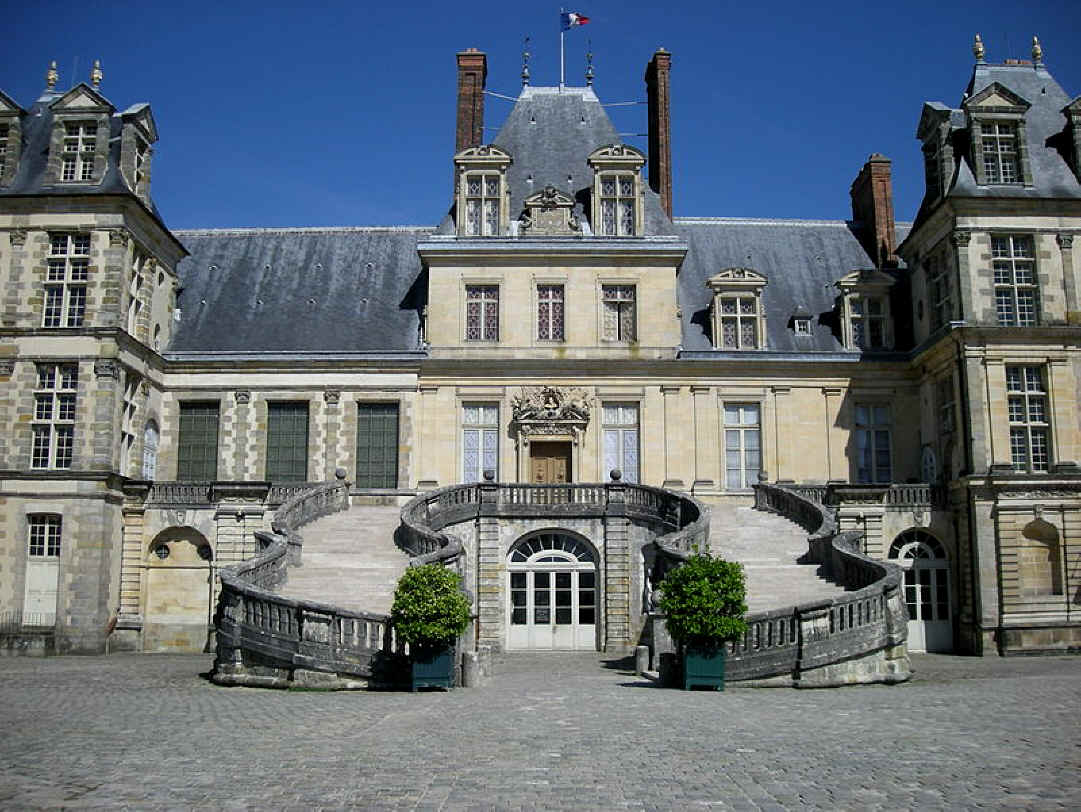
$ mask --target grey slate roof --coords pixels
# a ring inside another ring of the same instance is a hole
[[[182,315],[166,353],[235,352],[325,352],[396,353],[418,351],[419,308],[423,299],[420,261],[416,251],[417,239],[433,232],[429,227],[379,228],[289,229],[258,229],[174,232],[192,254],[177,266],[182,289],[177,301]]]
[[[712,295],[705,281],[726,267],[749,267],[768,278],[762,296],[767,319],[767,350],[771,352],[848,352],[833,333],[832,316],[838,291],[833,282],[853,270],[873,267],[873,262],[854,235],[852,224],[842,221],[676,217],[675,228],[688,244],[688,252],[679,275],[678,293],[682,316],[683,350],[691,352],[712,350],[709,311]],[[791,318],[800,306],[812,314],[813,336],[795,336],[790,326]],[[898,240],[907,235],[908,224],[897,224]]]
[[[596,148],[623,142],[592,88],[570,87],[536,87],[526,86],[491,143],[511,154],[512,162],[507,174],[511,194],[510,213],[512,221],[522,212],[525,198],[549,185],[577,198],[576,212],[589,218],[588,196],[593,180],[593,171],[586,159]],[[674,234],[672,225],[661,208],[658,195],[647,187],[645,206],[645,235]],[[439,227],[442,233],[451,233],[454,225],[448,219]]]

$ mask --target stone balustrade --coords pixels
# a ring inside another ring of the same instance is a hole
[[[866,504],[880,504],[892,507],[909,507],[935,509],[945,509],[949,500],[945,486],[923,483],[908,483],[881,485],[831,483],[827,485],[785,484],[780,487],[800,495],[816,503],[830,507],[853,503]]]

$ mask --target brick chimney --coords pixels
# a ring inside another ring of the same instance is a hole
[[[456,130],[456,153],[468,148],[484,144],[484,93],[487,73],[486,54],[474,48],[470,48],[465,51],[457,53],[458,91]]]
[[[869,158],[852,184],[850,192],[853,216],[861,244],[875,263],[875,267],[897,267],[894,212],[892,199],[891,160],[878,153],[873,153]]]
[[[662,207],[670,219],[673,215],[670,128],[670,80],[671,54],[661,47],[655,53],[649,63],[644,77],[647,87],[648,113],[648,175],[650,187],[660,196]]]

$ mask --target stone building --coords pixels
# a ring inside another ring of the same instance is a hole
[[[648,152],[622,143],[592,87],[524,87],[497,136],[482,143],[487,60],[476,49],[460,52],[452,212],[434,227],[169,231],[149,197],[155,121],[146,103],[119,110],[101,93],[100,73],[62,93],[52,69],[43,95],[25,109],[0,91],[0,489],[0,631],[8,649],[50,644],[60,651],[201,649],[217,596],[216,568],[251,556],[277,505],[301,485],[347,472],[355,502],[405,499],[431,488],[493,476],[502,482],[600,482],[618,468],[624,480],[690,492],[707,502],[747,504],[758,479],[790,484],[834,507],[842,527],[864,530],[868,554],[904,565],[911,647],[979,653],[1077,649],[1081,644],[1081,443],[1078,411],[1081,268],[1072,240],[1081,229],[1081,98],[1071,100],[1045,67],[1037,43],[1031,60],[989,64],[977,39],[975,66],[958,107],[925,103],[916,132],[926,159],[926,196],[912,223],[895,220],[888,158],[872,154],[851,185],[851,221],[673,217],[669,108],[671,56],[658,50],[647,65]],[[495,585],[478,602],[496,646],[552,646],[512,618],[516,572],[532,578],[525,535],[469,540]],[[595,589],[595,528],[582,526],[572,568],[580,597]],[[599,642],[584,614],[556,646],[594,648]],[[642,606],[631,598],[622,623],[632,643]]]

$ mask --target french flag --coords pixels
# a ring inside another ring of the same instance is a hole
[[[575,26],[587,24],[591,18],[576,12],[565,12],[560,14],[561,20],[561,30],[565,31]]]

